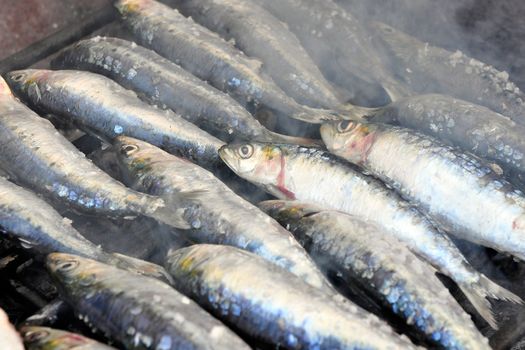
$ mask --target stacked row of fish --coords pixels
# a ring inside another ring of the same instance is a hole
[[[426,45],[381,23],[365,25],[330,0],[220,0],[164,1],[175,8],[150,0],[120,0],[115,4],[135,42],[110,37],[85,39],[60,52],[51,63],[52,70],[33,69],[11,72],[0,83],[0,168],[9,178],[0,178],[0,225],[7,234],[46,260],[46,265],[63,298],[79,318],[112,341],[109,346],[80,335],[46,327],[25,327],[19,330],[28,349],[250,349],[252,341],[288,349],[411,349],[420,345],[450,349],[490,349],[489,342],[435,274],[439,272],[453,280],[490,327],[498,328],[488,298],[523,304],[522,299],[471,266],[450,235],[525,260],[525,195],[520,191],[525,170],[523,95],[505,74],[466,56]],[[169,250],[161,265],[107,251],[86,239],[53,206],[64,205],[85,215],[131,220],[145,216],[184,236],[190,246]],[[77,149],[45,116],[50,114],[105,142],[102,154],[111,158],[118,171],[111,175]],[[245,180],[278,199],[257,202],[255,196],[234,191],[246,185]],[[402,335],[378,315],[386,311],[404,322],[408,334]],[[345,288],[376,305],[366,309],[349,299]],[[274,129],[256,119],[265,111],[275,118]],[[8,344],[21,344],[15,332],[1,324],[0,333],[13,334]],[[335,275],[346,288],[333,287]]]

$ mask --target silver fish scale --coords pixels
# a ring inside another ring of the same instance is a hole
[[[62,52],[52,63],[53,67],[68,68],[80,68],[103,74],[113,79],[122,85],[146,96],[150,101],[178,112],[185,119],[200,126],[207,131],[221,134],[226,134],[229,138],[241,136],[250,139],[259,139],[268,131],[240,105],[228,95],[217,90],[175,64],[152,51],[125,40],[114,38],[105,38],[97,37],[76,43],[73,47]],[[104,58],[112,57],[114,62],[120,62],[119,70],[114,66],[105,66]],[[138,72],[132,79],[128,79],[128,72],[131,68]]]
[[[405,338],[401,338],[376,317],[354,306],[350,309],[343,307],[318,290],[306,284],[298,278],[254,255],[231,247],[207,245],[196,245],[189,248],[179,250],[168,257],[167,267],[184,292],[191,296],[218,317],[234,324],[245,332],[274,344],[282,344],[289,349],[357,349],[361,348],[380,349],[408,349],[414,347]]]
[[[191,239],[197,242],[231,245],[251,251],[305,279],[309,283],[333,295],[334,291],[310,258],[289,232],[282,228],[278,223],[255,206],[241,198],[208,171],[188,162],[177,158],[143,143],[137,143],[144,153],[135,156],[147,165],[134,172],[133,165],[126,167],[122,161],[123,171],[132,173],[132,181],[136,189],[155,195],[190,192],[198,193],[198,198],[192,198],[189,203],[182,203],[185,208],[184,218],[194,227],[188,233]]]
[[[408,139],[406,130],[381,126],[378,130],[373,144],[363,165],[384,181],[390,182],[394,179],[397,188],[403,196],[415,204],[451,233],[465,239],[516,255],[521,258],[525,258],[525,245],[522,237],[525,232],[525,199],[522,192],[515,189],[474,156],[462,153],[425,136],[413,132]]]
[[[355,167],[349,166],[347,162],[318,150],[314,152],[312,156],[302,148],[288,145],[279,145],[285,157],[285,166],[283,174],[285,186],[288,191],[292,192],[297,200],[319,204],[327,209],[339,210],[375,222],[384,227],[399,239],[404,242],[418,255],[425,258],[439,270],[459,283],[472,283],[477,281],[479,277],[478,273],[468,264],[465,258],[449,238],[438,232],[428,220],[393,191],[388,189],[379,181],[370,176],[363,175]],[[287,199],[280,191],[272,191],[278,198]]]
[[[16,100],[10,95],[0,94],[0,149],[0,166],[18,181],[34,188],[39,192],[53,197],[58,200],[64,200],[86,211],[101,212],[118,215],[146,212],[154,210],[163,203],[128,189],[95,166],[79,151],[56,130],[50,122],[40,117]]]
[[[381,299],[389,308],[425,334],[433,341],[451,349],[471,348],[476,349],[489,349],[488,342],[477,330],[471,319],[461,308],[434,274],[435,270],[414,255],[404,244],[372,224],[347,215],[336,212],[323,211],[297,220],[292,219],[287,221],[291,232],[300,240],[312,240],[307,249],[311,255],[321,261],[329,261],[336,270],[345,277],[349,284],[356,278],[369,290]]]
[[[84,320],[125,345],[127,349],[161,349],[165,350],[194,349],[250,349],[247,345],[223,324],[204,311],[194,302],[166,284],[153,279],[137,275],[87,259],[75,258],[80,263],[76,270],[65,278],[58,273],[51,273],[59,283],[61,293],[71,304],[76,314],[81,316]]]

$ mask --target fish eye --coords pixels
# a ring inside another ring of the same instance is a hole
[[[121,148],[121,153],[126,156],[129,156],[137,151],[139,148],[138,146],[130,144],[126,144],[128,145],[123,145]]]
[[[250,158],[253,154],[254,150],[253,146],[249,144],[244,144],[246,145],[243,145],[238,148],[238,152],[241,158],[245,159]]]
[[[346,121],[341,121],[341,122],[337,124],[337,128],[338,132],[343,133],[348,131],[352,129],[355,125],[356,124],[351,121],[345,120]]]
[[[34,342],[41,340],[49,336],[49,332],[47,331],[42,330],[40,331],[30,331],[24,334],[24,340],[31,343]]]
[[[13,81],[18,82],[22,81],[24,79],[25,75],[26,74],[20,73],[12,77]]]
[[[64,271],[69,271],[74,269],[79,265],[78,261],[70,260],[66,261],[64,261],[59,263],[57,267],[59,270]]]

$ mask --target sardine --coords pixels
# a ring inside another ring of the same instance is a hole
[[[167,258],[166,267],[176,281],[178,288],[212,313],[249,335],[288,349],[410,349],[415,348],[407,339],[396,334],[386,323],[356,306],[341,308],[339,304],[317,289],[310,286],[297,277],[254,254],[233,247],[214,245],[194,245],[171,253]]]
[[[164,58],[153,51],[122,39],[97,37],[83,40],[64,50],[50,64],[55,68],[80,69],[90,71],[104,75],[114,80],[126,88],[133,90],[150,102],[164,108],[169,108],[179,114],[184,118],[223,140],[230,141],[237,139],[258,140],[262,141],[281,140],[282,142],[301,143],[305,140],[275,133],[262,126],[247,110],[231,97],[199,79],[172,62]],[[291,109],[289,114],[300,113]]]
[[[335,292],[304,250],[296,241],[291,234],[259,209],[236,194],[210,172],[191,163],[171,155],[147,143],[127,137],[118,137],[114,145],[114,151],[117,155],[124,181],[137,190],[154,195],[163,196],[167,194],[190,192],[198,194],[186,207],[183,218],[192,225],[192,229],[186,232],[190,240],[199,243],[209,243],[231,245],[253,252],[292,272],[310,284],[331,293]]]
[[[64,218],[51,206],[32,192],[16,185],[0,177],[0,229],[19,241],[24,248],[31,248],[44,255],[54,252],[69,253],[86,257],[138,273],[151,276],[170,283],[171,279],[164,269],[157,265],[137,259],[107,253],[84,237],[72,227],[71,222]]]
[[[410,325],[426,336],[429,342],[447,349],[490,349],[488,342],[476,328],[471,319],[434,274],[435,270],[412,253],[405,245],[379,226],[347,214],[335,211],[328,211],[316,206],[294,201],[271,200],[260,203],[259,206],[291,231],[319,265],[329,272],[342,276],[346,283],[357,283]]]
[[[106,345],[76,333],[45,327],[24,327],[21,332],[27,350],[116,350],[116,348]]]
[[[182,0],[176,2],[176,8],[184,15],[190,17],[197,22],[218,34],[226,40],[233,40],[236,46],[249,56],[260,59],[263,64],[262,68],[273,80],[284,91],[298,102],[312,107],[329,108],[337,108],[341,103],[341,98],[322,74],[303,48],[295,35],[289,31],[285,24],[280,21],[255,2],[248,0]]]
[[[84,212],[112,216],[135,216],[140,214],[153,217],[160,221],[183,228],[188,227],[187,223],[181,220],[174,208],[177,199],[170,199],[169,208],[163,199],[154,197],[131,190],[112,178],[94,165],[64,137],[58,132],[48,120],[40,117],[30,109],[18,101],[12,94],[6,82],[0,78],[0,150],[0,167],[16,182],[32,189],[55,200],[67,203]]]
[[[109,141],[119,135],[129,135],[159,146],[171,153],[180,155],[204,166],[213,168],[219,161],[217,151],[224,143],[172,112],[156,109],[142,101],[132,92],[103,76],[88,72],[69,70],[58,71],[29,69],[7,73],[7,80],[14,92],[36,110],[58,116],[82,128],[93,131]]]
[[[355,90],[356,81],[352,77],[356,76],[366,82],[376,82],[382,86],[393,101],[410,94],[408,90],[397,80],[393,76],[388,69],[381,61],[378,53],[370,39],[370,33],[357,18],[331,0],[254,0],[282,21],[288,25],[289,30],[295,34],[310,56],[328,79],[351,91]]]
[[[250,349],[245,343],[225,326],[202,309],[195,303],[166,284],[150,278],[134,274],[91,260],[68,254],[54,253],[48,256],[47,265],[52,277],[56,280],[61,294],[72,307],[79,318],[89,325],[95,327],[121,343],[128,349],[163,349],[167,350],[184,349]]]
[[[370,176],[365,175],[349,163],[326,152],[318,149],[291,145],[257,143],[253,142],[225,146],[219,150],[219,154],[229,167],[240,176],[260,186],[270,193],[281,199],[295,199],[320,205],[328,209],[339,210],[356,216],[362,219],[376,222],[409,246],[414,253],[426,260],[442,273],[455,281],[483,317],[496,329],[496,323],[490,310],[490,303],[484,297],[489,296],[503,299],[516,300],[516,296],[497,285],[473,268],[449,238],[439,232],[430,221],[394,191],[389,189],[381,182]]]
[[[418,93],[441,93],[485,106],[512,119],[517,123],[525,124],[525,94],[510,80],[507,72],[498,70],[491,66],[467,56],[460,51],[453,52],[422,42],[411,36],[382,23],[376,22],[371,24],[374,35],[385,47],[386,53],[391,55],[392,59],[391,65],[399,69],[398,73],[412,90]]]
[[[8,317],[6,313],[0,307],[0,349],[19,350],[25,350],[21,339],[14,327],[10,322]]]
[[[321,131],[328,148],[336,154],[353,163],[358,164],[377,177],[389,184],[405,198],[430,217],[445,231],[463,239],[511,254],[525,260],[525,195],[513,187],[478,158],[470,154],[461,152],[432,138],[404,128],[378,124],[349,122],[335,125],[324,124]],[[520,298],[509,296],[508,299],[521,302]]]
[[[179,65],[183,68],[199,78],[208,82],[216,88],[229,94],[244,105],[264,106],[284,115],[311,123],[317,123],[328,120],[338,120],[342,118],[333,112],[302,107],[289,97],[275,84],[271,78],[261,72],[261,62],[249,57],[214,33],[196,23],[190,18],[186,18],[176,10],[153,0],[121,0],[117,2],[117,7],[123,16],[124,23],[131,31],[138,42]]]
[[[509,118],[482,106],[440,94],[428,94],[401,99],[371,114],[367,119],[375,123],[387,123],[409,128],[436,138],[452,146],[456,146],[498,165],[513,181],[515,185],[525,188],[525,138],[525,126],[516,123]]]

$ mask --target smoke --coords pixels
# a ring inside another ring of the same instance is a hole
[[[438,1],[428,0],[336,0],[341,6],[355,15],[364,23],[373,20],[383,22],[433,45],[441,47],[451,51],[461,50],[466,54],[479,60],[492,65],[499,70],[508,72],[511,78],[522,90],[525,86],[525,47],[522,43],[525,39],[525,4],[519,0],[496,1],[486,0],[442,0]]]

